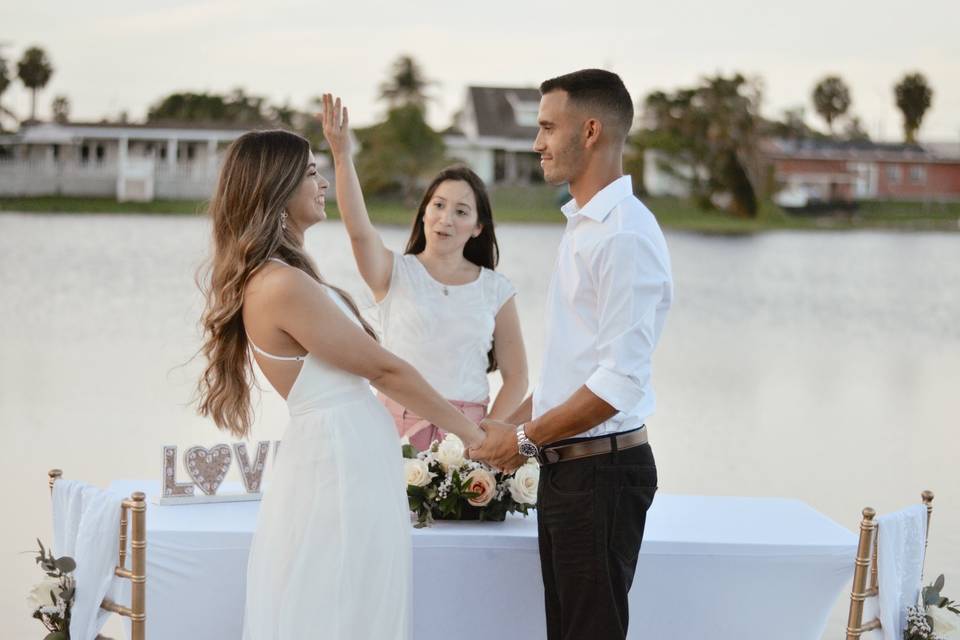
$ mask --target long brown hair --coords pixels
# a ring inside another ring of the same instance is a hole
[[[248,132],[234,141],[227,150],[215,191],[208,210],[212,223],[212,254],[198,283],[207,300],[202,320],[204,339],[201,351],[208,361],[198,383],[198,412],[213,419],[218,427],[242,438],[248,436],[253,419],[250,391],[254,376],[242,314],[245,288],[250,277],[274,256],[334,290],[341,296],[369,334],[376,339],[373,330],[363,319],[351,297],[345,292],[325,282],[297,236],[282,228],[281,214],[305,177],[309,161],[310,143],[305,139],[286,130]]]
[[[440,184],[448,180],[466,182],[473,191],[477,206],[478,224],[482,225],[480,233],[466,242],[463,249],[463,257],[480,267],[495,270],[499,260],[499,249],[495,231],[491,204],[484,182],[473,170],[461,165],[455,165],[441,170],[428,186],[420,203],[404,253],[416,255],[424,251],[426,244],[426,236],[423,222],[426,210]],[[494,344],[492,344],[488,357],[488,373],[498,370]]]

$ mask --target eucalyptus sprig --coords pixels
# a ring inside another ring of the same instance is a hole
[[[30,593],[30,599],[35,606],[31,617],[39,620],[49,632],[43,640],[70,640],[69,630],[72,609],[75,593],[75,583],[72,573],[77,568],[74,559],[68,556],[57,557],[37,539],[39,551],[35,558],[36,563],[44,572],[48,579],[35,585]]]
[[[960,603],[949,599],[941,594],[943,588],[945,583],[945,577],[941,573],[934,583],[923,588],[922,593],[922,600],[925,607],[933,606],[945,608],[955,614],[960,615]]]

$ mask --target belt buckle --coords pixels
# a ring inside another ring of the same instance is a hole
[[[538,453],[537,457],[541,464],[550,464],[558,462],[560,459],[560,454],[554,449],[548,449],[544,448]]]

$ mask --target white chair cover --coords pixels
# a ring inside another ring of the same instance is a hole
[[[906,609],[917,604],[921,593],[927,521],[927,510],[925,505],[917,504],[897,512],[878,517],[878,580],[879,594],[877,598],[871,598],[865,604],[863,622],[879,617],[882,628],[864,635],[863,640],[902,640],[906,617]]]
[[[70,637],[76,640],[94,640],[111,613],[99,608],[105,596],[117,601],[123,586],[114,574],[119,548],[119,517],[122,498],[99,488],[78,481],[59,479],[54,484],[52,504],[54,537],[53,552],[56,557],[65,556],[73,557],[77,565],[74,575],[77,587],[70,626]]]

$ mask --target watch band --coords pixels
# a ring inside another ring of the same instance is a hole
[[[528,438],[525,432],[526,423],[522,423],[516,427],[516,432],[518,447],[518,453],[526,457],[530,458],[538,455],[540,451],[534,442]]]

